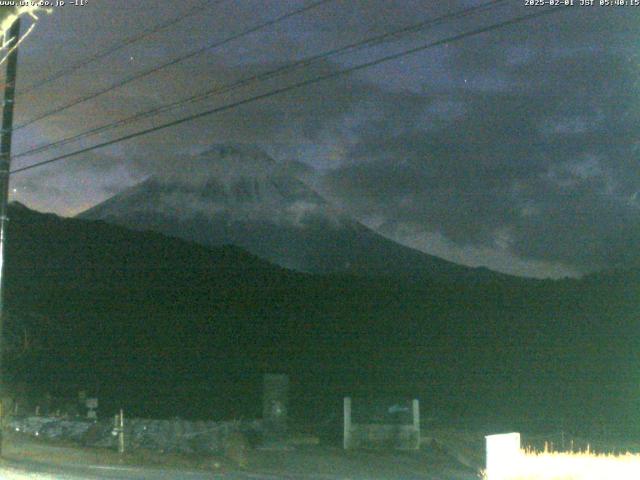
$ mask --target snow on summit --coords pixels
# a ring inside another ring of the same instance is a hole
[[[151,230],[210,246],[230,244],[241,247],[258,256],[284,267],[312,272],[358,271],[388,273],[390,265],[400,271],[429,272],[435,270],[457,271],[462,268],[440,259],[402,246],[372,231],[334,207],[295,175],[290,165],[278,162],[255,146],[232,144],[215,144],[199,155],[176,158],[171,166],[81,214],[80,218],[101,220],[140,230]]]

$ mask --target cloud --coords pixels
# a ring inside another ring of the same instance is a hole
[[[387,234],[406,243],[419,244],[428,251],[430,238],[437,234],[463,251],[489,249],[528,261],[560,265],[583,272],[606,267],[640,266],[640,253],[630,245],[640,242],[640,226],[636,193],[640,184],[638,83],[640,68],[624,51],[596,49],[540,48],[531,41],[521,62],[512,59],[525,46],[506,53],[497,45],[484,50],[460,47],[450,58],[452,72],[459,70],[474,79],[491,74],[507,80],[492,90],[471,85],[465,91],[423,96],[430,101],[423,113],[400,105],[385,109],[383,121],[367,122],[348,155],[352,162],[335,170],[325,178],[325,188],[338,202],[348,202],[361,218],[383,218]],[[416,242],[416,227],[423,239]],[[417,102],[417,107],[424,108],[425,102]],[[410,225],[411,237],[405,234]]]
[[[108,150],[25,175],[30,184],[38,205],[47,199],[61,213],[75,212],[83,205],[100,200],[146,175],[180,168],[180,158],[223,142],[258,144],[285,162],[342,208],[400,242],[473,265],[485,263],[505,271],[517,263],[518,272],[559,275],[615,266],[640,265],[638,220],[640,181],[640,64],[636,36],[638,14],[631,9],[577,8],[444,46],[351,76],[342,77],[123,143]],[[53,139],[282,65],[286,61],[344,44],[387,29],[470,5],[467,1],[444,6],[415,1],[346,2],[326,7],[168,70],[39,124],[31,133],[46,141]],[[170,44],[161,35],[106,63],[114,68],[97,65],[70,78],[66,89],[48,87],[38,91],[37,102],[22,104],[19,116],[23,119],[155,63],[211,42],[212,30],[221,37],[282,12],[229,5],[214,15],[196,17]],[[363,52],[318,64],[312,69],[229,94],[140,123],[140,129],[262,92],[366,59]],[[138,11],[126,1],[108,26],[100,24],[87,8],[76,19],[57,13],[40,26],[66,35],[71,42],[94,34],[108,44],[117,22],[132,23]],[[530,10],[513,5],[406,39],[406,46],[525,13]],[[50,50],[35,42],[22,71],[35,76],[49,57]],[[300,5],[289,0],[277,6],[283,11]],[[73,61],[71,50],[63,49],[61,61]],[[398,42],[377,52],[395,51],[402,43]],[[122,28],[118,36],[131,35]]]

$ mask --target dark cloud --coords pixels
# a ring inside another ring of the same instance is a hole
[[[14,179],[20,193],[39,206],[49,198],[53,210],[68,214],[96,202],[154,172],[180,168],[180,156],[201,151],[214,142],[255,143],[262,146],[352,214],[399,241],[464,263],[485,264],[505,270],[537,275],[570,273],[621,265],[638,265],[640,165],[640,57],[637,53],[637,9],[577,8],[427,51],[351,76],[339,78],[143,137]],[[339,1],[165,71],[40,123],[16,138],[17,149],[40,144],[241,78],[271,69],[288,61],[477,2],[363,1]],[[69,78],[65,89],[52,85],[38,91],[37,101],[19,103],[18,122],[66,101],[202,45],[306,3],[294,0],[277,2],[267,10],[260,1],[240,2],[226,2],[218,10],[193,17],[174,37],[158,36]],[[106,3],[74,14],[57,12],[42,22],[42,34],[52,38],[59,34],[68,46],[88,38],[97,39],[83,50],[61,49],[56,61],[69,63],[135,31],[137,18],[149,27],[158,20],[135,2],[116,2],[119,8],[105,23]],[[208,100],[136,125],[140,129],[246,97],[371,58],[372,53],[360,52],[315,64],[312,69]],[[532,11],[515,2],[493,11],[399,41],[374,51],[381,54]],[[42,77],[42,72],[55,69],[47,42],[33,41],[21,71],[28,77]],[[175,7],[169,2],[158,2],[157,18],[167,18]],[[130,127],[103,136],[107,138],[134,129]]]
[[[583,271],[614,266],[640,265],[640,253],[630,245],[640,242],[640,204],[635,193],[640,187],[638,81],[640,74],[637,63],[623,51],[611,48],[567,49],[567,45],[552,45],[543,50],[532,41],[525,61],[509,62],[509,52],[494,45],[486,49],[459,48],[450,58],[451,69],[467,76],[472,84],[465,92],[450,91],[444,96],[431,96],[432,113],[444,99],[464,113],[448,119],[446,113],[427,119],[424,112],[401,108],[385,112],[385,120],[368,124],[347,156],[354,162],[329,174],[326,186],[342,201],[349,201],[360,215],[384,218],[388,234],[398,236],[405,225],[422,225],[425,232],[437,232],[461,247],[478,246],[501,248],[524,259],[566,263]],[[490,73],[507,81],[488,92],[482,85],[474,89],[472,81]]]

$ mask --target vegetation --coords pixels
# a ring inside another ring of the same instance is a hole
[[[606,478],[613,478],[621,480],[636,479],[640,470],[640,455],[627,454],[623,455],[599,454],[587,451],[575,453],[561,452],[536,452],[530,451],[524,453],[514,462],[507,475],[499,478],[506,480],[598,480]],[[487,480],[493,480],[485,474],[483,478]]]
[[[153,233],[134,232],[102,223],[44,215],[14,204],[11,213],[7,261],[7,300],[12,316],[6,328],[7,338],[27,339],[27,349],[14,348],[5,364],[14,383],[25,383],[39,391],[73,395],[81,387],[99,395],[103,412],[123,405],[134,416],[213,418],[260,415],[261,374],[270,371],[290,373],[292,384],[292,414],[314,420],[308,412],[339,412],[341,395],[409,395],[421,398],[422,409],[443,420],[475,419],[485,427],[528,431],[538,428],[596,428],[605,423],[614,431],[638,431],[632,420],[637,409],[637,328],[640,281],[639,272],[607,272],[580,280],[544,281],[486,275],[455,278],[375,277],[301,274],[276,267],[233,247],[210,249]]]

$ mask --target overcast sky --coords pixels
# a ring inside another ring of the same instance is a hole
[[[547,16],[424,51],[350,75],[328,81],[16,175],[12,181],[12,197],[38,210],[73,216],[159,170],[175,169],[177,155],[196,153],[214,142],[245,142],[259,144],[278,160],[304,162],[303,177],[333,202],[369,226],[406,245],[462,263],[480,265],[515,274],[538,276],[573,275],[604,268],[640,265],[640,7],[586,7],[577,5]],[[83,7],[65,5],[44,16],[20,50],[18,90],[37,86],[18,98],[15,124],[19,125],[79,97],[312,2],[305,0],[147,1],[91,0]],[[259,32],[214,49],[20,129],[14,135],[14,154],[129,116],[301,58],[420,21],[483,3],[478,1],[334,0]],[[297,73],[244,88],[42,154],[16,158],[14,169],[130,132],[224,104],[300,80],[535,11],[521,0],[501,3],[492,10],[412,34],[375,48],[327,59]],[[43,86],[37,83],[54,72],[204,3],[209,6],[170,28]]]

